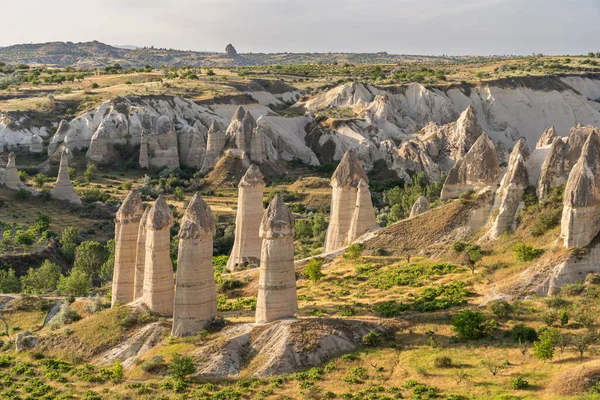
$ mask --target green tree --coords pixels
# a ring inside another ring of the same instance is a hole
[[[550,336],[543,336],[540,340],[534,343],[534,356],[540,360],[552,360],[554,353],[554,344]]]
[[[566,310],[562,310],[559,315],[559,319],[561,326],[564,326],[568,324],[569,322],[569,314]]]
[[[12,243],[12,232],[10,229],[6,229],[5,231],[4,229],[3,235],[2,244],[7,247],[11,245]]]
[[[318,214],[314,216],[313,221],[312,231],[313,237],[319,237],[326,232],[327,225],[324,218],[322,214]]]
[[[107,243],[106,247],[106,251],[108,255],[105,262],[102,264],[100,272],[100,281],[103,283],[110,282],[113,278],[115,255],[115,239],[110,239]]]
[[[313,228],[309,220],[305,219],[297,219],[295,222],[295,237],[300,240],[308,240],[312,238],[313,234]]]
[[[87,183],[90,183],[95,177],[96,169],[96,165],[94,164],[90,164],[84,173],[84,178]]]
[[[173,377],[178,380],[183,381],[188,376],[196,372],[196,366],[192,357],[190,356],[182,356],[176,353],[175,353],[172,360],[167,369],[169,375]]]
[[[570,339],[570,343],[575,347],[578,352],[580,357],[583,357],[584,352],[588,349],[589,346],[594,343],[597,339],[596,335],[588,332],[586,333],[576,334],[572,335]]]
[[[35,232],[34,232],[30,230],[23,231],[21,230],[17,230],[15,238],[16,243],[23,245],[26,250],[35,242],[36,236]]]
[[[451,323],[453,330],[457,333],[459,337],[469,339],[477,339],[485,337],[489,332],[490,328],[486,321],[485,316],[480,312],[465,309],[452,318]]]
[[[92,280],[90,276],[83,271],[77,268],[73,268],[68,276],[61,275],[59,282],[57,286],[58,291],[64,295],[73,296],[84,296],[88,293],[91,288],[92,284]]]
[[[322,261],[315,259],[311,259],[307,265],[305,266],[303,275],[313,282],[319,281],[324,275],[322,272]]]
[[[184,198],[184,193],[182,188],[178,186],[174,190],[173,197],[175,200],[182,201]]]
[[[24,293],[44,293],[56,290],[61,274],[61,267],[46,259],[39,268],[30,268],[25,276],[21,277],[21,282]]]
[[[76,249],[75,254],[74,269],[78,269],[84,272],[89,276],[90,276],[95,284],[101,283],[100,280],[100,275],[102,266],[107,260],[108,255],[105,246],[95,241],[83,241]]]
[[[78,229],[73,226],[65,228],[61,236],[60,242],[61,248],[61,252],[66,259],[71,262],[74,260],[77,244],[79,233]]]
[[[15,271],[11,268],[7,270],[0,270],[0,293],[20,293],[21,289],[21,285],[19,279],[15,276]]]

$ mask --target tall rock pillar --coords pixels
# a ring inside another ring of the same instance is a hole
[[[149,211],[146,222],[145,270],[144,274],[143,301],[153,313],[163,316],[171,316],[173,311],[174,287],[172,262],[170,258],[170,228],[173,223],[173,217],[165,198],[161,194]]]
[[[146,231],[145,226],[150,208],[146,208],[143,213],[139,223],[136,246],[135,272],[134,285],[134,300],[140,299],[143,295],[145,264]]]
[[[279,319],[294,316],[298,308],[297,303],[296,284],[294,264],[294,247],[293,243],[294,231],[294,219],[292,214],[280,197],[276,196],[266,210],[260,225],[260,235],[263,239],[261,255],[259,284],[256,311],[256,323],[267,323]]]
[[[149,167],[148,141],[147,134],[143,132],[142,131],[140,142],[140,147],[139,164],[141,168],[148,169]]]
[[[62,152],[61,155],[59,170],[58,176],[54,187],[50,193],[51,197],[61,200],[66,200],[74,204],[81,205],[82,203],[75,191],[70,181],[68,161],[68,149],[65,148]]]
[[[8,160],[6,168],[4,172],[4,178],[2,183],[10,189],[17,190],[25,187],[25,185],[21,182],[16,165],[16,158],[14,153],[10,152],[8,156]]]
[[[251,165],[239,183],[238,202],[236,220],[235,239],[231,254],[228,262],[227,269],[233,271],[249,264],[260,265],[260,260],[262,239],[259,235],[259,230],[260,222],[263,217],[263,194],[265,186],[264,180],[259,168],[255,165]]]
[[[210,169],[214,167],[221,156],[226,144],[226,135],[217,122],[213,121],[208,131],[206,152],[201,169],[201,173],[206,173]]]
[[[111,305],[114,306],[118,303],[128,303],[134,300],[135,267],[137,248],[137,242],[140,220],[143,212],[142,207],[142,201],[138,192],[134,189],[129,194],[123,202],[116,215],[115,222],[115,253]]]
[[[201,331],[209,321],[217,315],[216,288],[212,261],[213,249],[213,237],[216,232],[216,224],[211,210],[207,203],[196,193],[189,203],[182,220],[179,236],[178,269],[177,267],[172,335],[180,337],[194,335]]]
[[[369,231],[377,228],[378,226],[372,202],[371,195],[368,184],[362,179],[358,183],[358,188],[356,204],[352,217],[348,237],[348,243],[351,243],[364,234]]]
[[[341,160],[331,179],[332,193],[330,220],[325,240],[324,248],[324,252],[329,252],[337,249],[343,246],[347,241],[351,223],[354,214],[358,192],[357,187],[361,179],[368,184],[368,178],[360,162],[356,153],[352,150],[348,150],[344,155]]]

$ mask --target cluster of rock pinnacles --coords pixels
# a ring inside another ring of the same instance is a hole
[[[177,336],[197,335],[217,314],[217,298],[212,261],[214,236],[216,231],[216,225],[211,209],[198,193],[193,196],[186,209],[180,224],[177,270],[174,285],[172,263],[169,255],[170,243],[170,229],[173,223],[173,217],[165,198],[161,195],[150,208],[144,211],[140,194],[134,188],[124,200],[115,218],[115,260],[112,290],[112,305],[140,300],[156,315],[173,316],[172,335]],[[264,179],[258,167],[252,164],[239,183],[238,204],[234,244],[228,265],[230,272],[251,265],[259,265],[259,279],[256,312],[256,323],[265,323],[294,316],[297,310],[296,279],[294,265],[294,216],[278,194],[263,211]],[[341,247],[376,227],[375,216],[368,187],[366,174],[354,152],[349,151],[344,156],[332,179],[334,191],[331,221],[327,236],[327,243],[333,250]]]

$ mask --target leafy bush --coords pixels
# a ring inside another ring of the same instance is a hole
[[[140,368],[144,371],[150,373],[158,373],[164,370],[167,366],[162,355],[155,355],[144,361],[141,363]]]
[[[569,284],[565,284],[560,287],[560,293],[571,297],[580,295],[585,289],[585,285],[584,282],[574,282],[576,283]]]
[[[173,355],[173,358],[167,369],[169,375],[179,380],[184,380],[189,375],[195,373],[197,368],[191,356],[182,356],[177,353]]]
[[[225,272],[227,264],[229,260],[229,256],[225,255],[220,255],[218,256],[213,256],[213,266],[215,270],[216,273],[221,273]]]
[[[106,203],[112,196],[108,193],[104,192],[97,188],[94,188],[85,190],[79,192],[79,196],[83,202],[88,203],[92,203],[97,202]]]
[[[410,306],[402,303],[398,303],[395,301],[389,301],[372,306],[371,310],[380,316],[386,318],[392,318],[398,316],[401,312],[406,310],[410,308]]]
[[[61,252],[65,258],[69,261],[73,261],[75,256],[75,251],[77,246],[77,242],[79,234],[79,232],[77,228],[73,226],[68,226],[70,227],[65,228],[62,234],[59,242],[61,246]]]
[[[324,275],[322,272],[322,267],[323,261],[312,258],[309,262],[305,267],[303,273],[304,276],[313,282],[319,281]]]
[[[529,382],[526,380],[520,375],[517,378],[510,380],[509,384],[510,388],[515,389],[525,389],[529,386]]]
[[[464,282],[457,281],[446,285],[442,285],[426,288],[414,299],[413,307],[416,311],[425,312],[431,312],[446,309],[457,305],[464,304],[469,293],[464,287],[465,286]]]
[[[473,339],[479,339],[488,335],[490,328],[486,321],[485,316],[480,312],[465,309],[453,317],[451,321],[452,328],[453,328],[460,338]]]
[[[349,246],[348,247],[344,255],[345,258],[350,259],[358,259],[361,255],[363,249],[363,245],[358,243],[356,243]]]
[[[495,300],[490,303],[490,308],[493,314],[497,317],[503,319],[509,318],[513,311],[513,307],[507,301],[503,300]]]
[[[74,296],[84,296],[88,293],[91,288],[92,284],[92,278],[83,271],[79,269],[73,268],[68,276],[61,275],[58,283],[57,288],[59,292],[65,295]]]
[[[28,199],[31,195],[31,193],[29,190],[25,189],[21,188],[23,189],[19,189],[14,192],[13,195],[16,200],[24,200]]]
[[[453,365],[452,360],[450,357],[446,356],[439,356],[435,358],[434,363],[435,367],[440,368],[451,368]]]
[[[546,336],[541,339],[540,341],[534,342],[534,356],[540,360],[551,360],[554,355],[554,345],[550,337]]]
[[[543,254],[544,250],[542,249],[537,249],[532,246],[521,243],[517,243],[512,249],[516,259],[520,261],[524,261],[526,262],[531,261],[537,258]]]
[[[27,274],[21,278],[21,281],[24,292],[29,293],[44,293],[56,290],[61,274],[61,267],[46,259],[39,268],[30,268]]]
[[[362,343],[367,346],[374,347],[376,347],[382,344],[384,340],[381,334],[374,331],[370,331],[369,333],[365,334],[362,338]]]
[[[534,328],[525,326],[523,323],[519,323],[512,327],[511,334],[515,342],[519,343],[532,342],[536,341],[538,338],[537,332]]]

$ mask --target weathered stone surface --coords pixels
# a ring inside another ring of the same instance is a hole
[[[139,223],[136,245],[135,273],[134,284],[134,299],[142,298],[143,294],[145,265],[146,232],[146,228],[145,227],[150,208],[146,208],[143,213]]]
[[[0,170],[0,183],[4,184],[7,188],[15,190],[26,188],[26,186],[21,182],[16,165],[16,158],[14,153],[10,152],[8,156],[8,160],[7,164],[6,169]]]
[[[121,113],[116,113],[115,118],[107,118],[102,121],[90,140],[90,146],[85,156],[91,161],[98,164],[105,164],[114,158],[114,144],[125,146],[128,142],[129,130],[129,122],[127,116]],[[67,137],[67,143],[69,138]]]
[[[294,264],[294,247],[293,243],[294,231],[294,217],[278,194],[268,206],[260,225],[260,235],[263,240],[261,253],[260,270],[256,311],[256,323],[267,323],[275,320],[294,316],[297,310],[297,303],[296,284]]]
[[[70,180],[68,162],[68,149],[65,148],[61,155],[59,170],[58,176],[54,187],[51,191],[50,194],[53,198],[61,200],[66,200],[74,204],[81,205],[82,203],[75,191]]]
[[[368,184],[362,179],[359,182],[358,187],[357,198],[355,208],[352,217],[347,242],[352,243],[361,236],[366,233],[379,227],[378,226],[372,202],[371,195]]]
[[[35,134],[34,134],[31,139],[31,143],[29,147],[29,152],[34,153],[40,153],[44,152],[45,149],[43,139],[39,135]]]
[[[447,139],[450,145],[450,148],[453,153],[454,158],[458,158],[463,156],[466,154],[483,132],[482,128],[479,126],[473,106],[469,105],[465,111],[460,116],[456,122],[455,128],[451,135],[448,135]]]
[[[550,149],[542,165],[537,188],[537,194],[540,201],[544,199],[550,192],[553,188],[559,186],[566,181],[569,172],[564,169],[566,150],[566,145],[561,138],[555,138],[550,147]]]
[[[246,112],[246,110],[241,106],[239,106],[233,116],[226,130],[226,136],[231,137],[235,137],[237,132],[241,129],[242,121]]]
[[[149,211],[145,225],[146,231],[145,264],[143,292],[143,301],[153,313],[163,316],[171,316],[173,311],[174,289],[172,260],[170,258],[170,228],[173,223],[173,217],[170,209],[164,197],[161,194]]]
[[[250,149],[250,156],[249,154],[250,160],[254,163],[262,163],[265,159],[266,156],[265,151],[265,142],[263,133],[263,129],[257,129],[255,128],[251,136]]]
[[[536,148],[540,148],[545,147],[551,145],[558,136],[557,134],[554,126],[551,127],[546,129],[542,134],[540,138],[537,143]]]
[[[343,246],[347,241],[353,215],[355,210],[358,191],[357,186],[362,179],[368,185],[368,178],[359,160],[357,155],[353,150],[349,150],[342,158],[331,179],[332,192],[331,213],[330,221],[324,244],[324,252],[329,252],[337,249]]]
[[[237,51],[236,50],[232,44],[228,44],[225,49],[225,52],[227,56],[233,57],[238,55]]]
[[[256,165],[251,165],[239,183],[238,201],[236,219],[235,241],[232,250],[227,267],[231,272],[251,264],[256,265],[260,265],[260,259],[262,240],[259,234],[260,221],[262,220],[264,212],[263,207],[263,194],[265,186],[262,174]]]
[[[188,336],[198,334],[209,321],[217,315],[216,287],[212,262],[213,246],[213,237],[216,231],[216,224],[211,210],[207,203],[196,193],[187,207],[181,223],[181,229],[179,233],[179,242],[178,265],[176,279],[172,336]]]
[[[38,342],[37,337],[28,331],[24,331],[26,332],[21,332],[17,334],[15,341],[15,352],[21,352],[25,351],[30,350],[36,347]]]
[[[141,168],[148,169],[149,167],[148,141],[146,133],[142,133],[140,141],[140,147],[139,164]]]
[[[155,123],[155,128],[149,136],[148,139],[148,143],[149,167],[159,168],[166,167],[173,169],[180,167],[179,160],[177,135],[173,129],[172,124],[167,116],[160,116]]]
[[[457,161],[455,165],[450,171],[442,189],[441,198],[446,199],[458,198],[462,194],[471,190],[478,191],[486,187],[497,187],[500,171],[496,149],[493,143],[487,134],[483,133],[477,140],[466,155]]]
[[[572,169],[579,159],[582,152],[582,149],[586,141],[592,132],[599,133],[596,127],[589,125],[585,126],[579,122],[576,126],[572,127],[567,138],[566,146],[567,148],[564,164],[564,170],[568,172],[572,170]]]
[[[583,247],[588,245],[600,230],[600,134],[594,130],[588,137],[584,145],[579,159],[571,171],[565,188],[564,199],[564,205],[561,223],[561,237],[563,238],[565,247]]]
[[[420,196],[414,204],[412,208],[410,213],[409,218],[413,218],[430,210],[430,205],[428,201],[424,196]]]
[[[226,144],[226,135],[219,124],[214,120],[208,131],[207,145],[206,152],[201,169],[201,173],[206,173],[210,169],[214,167],[221,156]]]
[[[490,230],[488,232],[488,238],[495,239],[507,231],[514,228],[518,211],[522,204],[524,192],[528,185],[529,180],[527,170],[523,156],[524,154],[528,155],[530,152],[523,153],[524,146],[516,145],[510,156],[507,170],[501,182],[500,187],[496,192],[494,205],[492,209],[492,218]]]
[[[140,220],[143,213],[141,197],[135,188],[128,195],[123,202],[116,215],[115,222],[115,249],[114,268],[112,286],[112,294],[111,305],[114,306],[118,303],[128,303],[134,300],[137,242]]]
[[[206,150],[206,131],[201,132],[195,127],[188,126],[183,130],[179,132],[177,136],[178,142],[178,147],[179,161],[180,165],[191,167],[199,169],[202,167]]]

